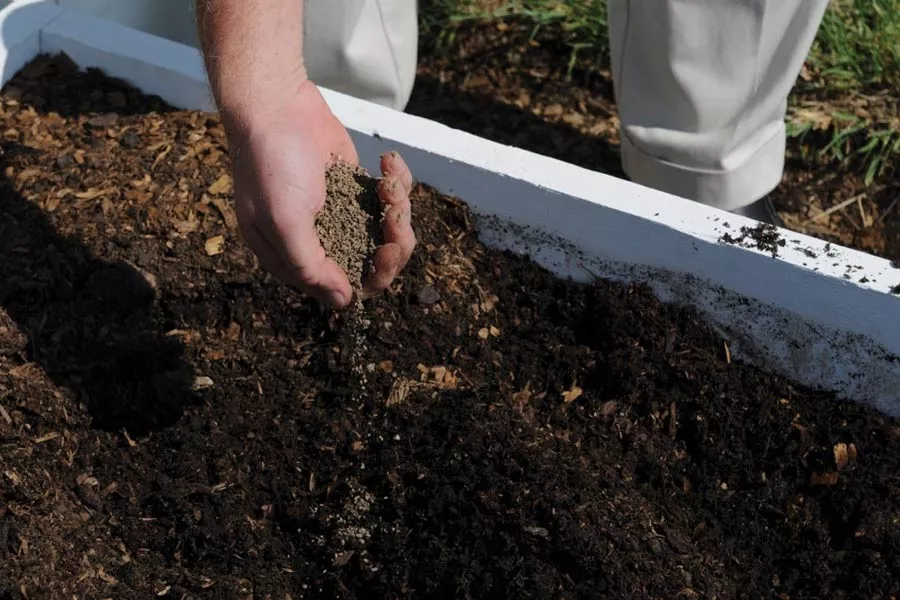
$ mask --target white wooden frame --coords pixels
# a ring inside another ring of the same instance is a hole
[[[525,252],[559,275],[585,281],[595,274],[619,280],[648,282],[662,299],[695,306],[728,338],[732,355],[814,387],[835,391],[841,398],[865,403],[894,416],[900,416],[900,298],[890,291],[900,283],[900,270],[884,259],[783,230],[786,243],[775,257],[764,251],[721,242],[722,234],[740,235],[739,228],[757,223],[622,180],[519,149],[498,144],[433,122],[325,90],[327,102],[352,133],[364,166],[375,173],[379,154],[392,148],[401,151],[417,179],[467,202],[480,219],[482,239],[491,246]],[[39,53],[64,52],[82,67],[98,67],[182,108],[214,110],[200,54],[192,48],[39,0],[18,0],[0,11],[0,85]]]

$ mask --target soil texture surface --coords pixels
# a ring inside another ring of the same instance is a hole
[[[418,249],[393,288],[364,304],[365,343],[349,363],[341,355],[345,314],[326,312],[263,272],[237,233],[224,132],[215,116],[170,108],[96,72],[76,72],[63,60],[39,59],[25,68],[0,95],[0,551],[0,599],[121,598],[137,599],[464,598],[596,599],[699,598],[894,598],[900,587],[900,423],[731,361],[724,341],[692,313],[661,304],[644,288],[606,282],[578,285],[557,280],[522,256],[487,250],[477,239],[475,223],[464,202],[418,186],[412,198]],[[368,392],[360,398],[353,367],[365,372]]]

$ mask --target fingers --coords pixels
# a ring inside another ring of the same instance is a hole
[[[412,225],[412,215],[410,197],[410,193],[412,189],[412,176],[402,159],[394,153],[394,158],[388,158],[388,154],[382,159],[385,176],[379,184],[378,191],[380,199],[386,210],[383,223],[383,232],[386,242],[399,245],[401,253],[399,269],[404,268],[416,246],[416,238]]]
[[[404,160],[397,152],[393,151],[381,155],[381,170],[385,177],[395,177],[402,185],[407,195],[412,192],[413,184],[413,180],[411,172]]]
[[[416,237],[411,224],[411,211],[410,194],[413,184],[412,176],[405,162],[396,152],[390,152],[381,157],[381,167],[384,177],[379,183],[378,192],[380,200],[385,209],[384,220],[382,226],[385,244],[379,248],[373,260],[374,272],[368,276],[364,285],[364,293],[368,296],[388,288],[393,280],[406,265],[416,247]]]
[[[244,236],[248,244],[257,255],[264,267],[281,280],[333,308],[346,308],[352,299],[352,289],[345,273],[333,260],[327,257],[310,220],[307,227],[300,218],[288,222],[264,220],[252,221],[244,230]],[[274,244],[269,240],[280,240],[279,244]]]
[[[401,269],[402,251],[401,247],[395,243],[387,243],[378,248],[373,259],[374,272],[370,273],[367,277],[363,287],[363,292],[364,296],[368,297],[388,288],[393,280]]]

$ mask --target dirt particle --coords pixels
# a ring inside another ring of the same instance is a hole
[[[102,510],[102,501],[100,497],[93,487],[87,484],[81,484],[76,489],[76,493],[84,505],[93,510]]]
[[[90,127],[97,129],[105,129],[115,126],[118,120],[118,115],[114,113],[107,113],[105,114],[96,116],[88,120],[87,123]]]
[[[765,223],[761,223],[756,226],[752,227],[745,226],[740,229],[742,235],[735,237],[725,232],[718,240],[722,243],[737,245],[747,248],[752,248],[771,253],[773,258],[778,257],[779,248],[786,246],[786,241],[781,235],[776,227]]]
[[[128,149],[132,149],[136,148],[142,144],[141,139],[139,135],[133,130],[129,130],[124,133],[120,139],[120,144],[124,147]]]
[[[417,297],[419,304],[426,306],[432,305],[440,301],[441,297],[439,292],[433,286],[425,286],[418,292]]]

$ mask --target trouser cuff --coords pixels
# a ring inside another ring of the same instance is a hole
[[[622,136],[621,150],[623,169],[632,181],[639,184],[725,210],[733,210],[750,204],[764,197],[780,184],[785,163],[786,137],[785,129],[783,125],[773,136],[738,166],[732,169],[708,170],[682,166],[675,163],[659,159],[640,149],[626,136]]]

